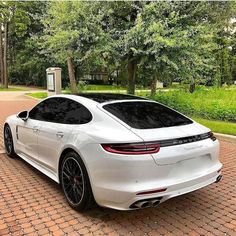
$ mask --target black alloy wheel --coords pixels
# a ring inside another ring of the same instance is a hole
[[[89,208],[93,205],[94,201],[94,200],[87,172],[82,160],[77,153],[73,152],[68,152],[65,156],[62,162],[60,170],[60,182],[65,196],[70,206],[75,209],[79,211],[81,211],[85,210]]]
[[[6,152],[9,157],[14,158],[16,155],[14,150],[14,146],[13,141],[11,130],[9,126],[10,125],[5,125],[4,130],[4,143]]]

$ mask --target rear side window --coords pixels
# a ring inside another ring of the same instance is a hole
[[[59,116],[63,117],[63,121],[61,122],[59,121],[61,120],[60,118],[57,122],[67,124],[84,124],[90,122],[92,119],[92,115],[86,107],[85,107],[81,104],[75,101],[69,100],[71,99],[59,98],[58,103],[59,101],[58,109],[57,107],[58,114],[58,118]]]
[[[192,121],[180,114],[171,109],[157,103],[151,102],[140,102],[134,101],[136,102],[123,102],[108,104],[103,106],[103,108],[127,124],[133,128],[140,129],[148,129],[177,126],[184,125],[193,123]]]

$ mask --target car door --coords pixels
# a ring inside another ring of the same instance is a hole
[[[42,122],[46,119],[46,115],[45,111],[47,110],[47,105],[48,101],[46,100],[45,100],[36,105],[31,111],[29,111],[28,119],[25,121],[21,120],[16,127],[16,132],[18,147],[18,153],[36,161],[38,160],[38,136]]]
[[[37,144],[38,136],[38,132],[40,128],[40,124],[38,120],[36,120],[28,118],[26,121],[21,120],[16,127],[16,133],[18,152],[20,154],[22,154],[26,156],[31,159],[37,160],[38,156]]]
[[[47,168],[55,173],[57,171],[60,154],[64,146],[66,145],[75,125],[86,122],[86,118],[84,119],[82,114],[86,114],[85,115],[89,121],[91,115],[87,109],[85,112],[86,108],[81,105],[77,102],[70,99],[65,98],[61,98],[53,98],[48,106],[49,109],[52,114],[50,115],[51,119],[43,123],[39,131],[38,138],[39,162]]]

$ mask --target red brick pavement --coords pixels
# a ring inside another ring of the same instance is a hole
[[[27,110],[31,109],[34,105],[38,103],[38,100],[32,99],[27,99],[15,101],[12,100],[8,101],[1,101],[1,96],[0,98],[0,134],[4,133],[3,132],[3,125],[2,125],[7,117],[10,115],[15,114],[23,110]],[[0,135],[0,150],[4,148],[3,147],[2,135]]]
[[[70,208],[65,201],[59,186],[51,180],[29,165],[21,159],[10,159],[4,154],[0,154],[0,236],[9,235],[14,235],[18,236],[25,235],[193,235],[236,235],[236,141],[231,141],[221,140],[221,160],[224,165],[223,171],[224,178],[220,183],[212,185],[191,193],[171,199],[155,208],[151,208],[140,210],[122,212],[98,207],[85,213],[79,213]],[[4,114],[11,114],[14,109],[23,110],[32,104],[21,104],[16,102],[17,107],[15,109],[13,104],[8,104],[4,109]],[[2,117],[2,109],[0,113]]]

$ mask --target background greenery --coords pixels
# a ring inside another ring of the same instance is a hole
[[[220,88],[222,89],[216,88],[210,88],[198,87],[195,92],[191,94],[187,91],[182,89],[178,90],[164,92],[160,91],[155,95],[154,99],[183,113],[190,116],[201,117],[201,118],[219,120],[234,122],[236,122],[236,91],[234,88],[230,89]]]
[[[70,1],[50,2],[45,1],[9,2],[0,2],[1,15],[0,20],[2,32],[2,48],[7,35],[7,52],[0,55],[0,59],[6,54],[8,78],[11,84],[19,84],[41,86],[45,86],[45,71],[47,67],[58,66],[62,68],[63,87],[70,86],[71,92],[77,92],[76,84],[89,73],[100,71],[105,71],[108,75],[109,82],[124,86],[129,93],[133,93],[137,85],[151,88],[153,96],[155,92],[155,81],[159,80],[169,85],[174,79],[188,84],[190,92],[194,92],[195,83],[220,86],[224,83],[230,84],[236,79],[235,52],[236,48],[235,31],[235,15],[236,5],[235,1],[209,2],[140,2],[136,1],[102,2]],[[7,85],[2,78],[2,84]]]
[[[57,2],[51,1],[6,1],[0,3],[0,84],[0,91],[6,90],[9,82],[14,85],[29,85],[46,87],[45,69],[49,67],[57,66],[62,68],[62,78],[64,93],[75,93],[85,91],[106,91],[136,94],[143,96],[148,96],[213,127],[213,130],[235,134],[235,127],[232,123],[236,121],[236,91],[233,83],[236,79],[236,26],[236,1],[201,1],[197,2],[189,1],[180,2],[176,1],[169,2],[119,1],[114,2],[62,1]],[[107,77],[103,84],[90,84],[83,81],[89,73],[104,72]],[[156,92],[156,80],[164,82],[165,88]],[[42,98],[48,95],[44,91],[30,95],[38,98]],[[210,125],[208,119],[212,120]]]

